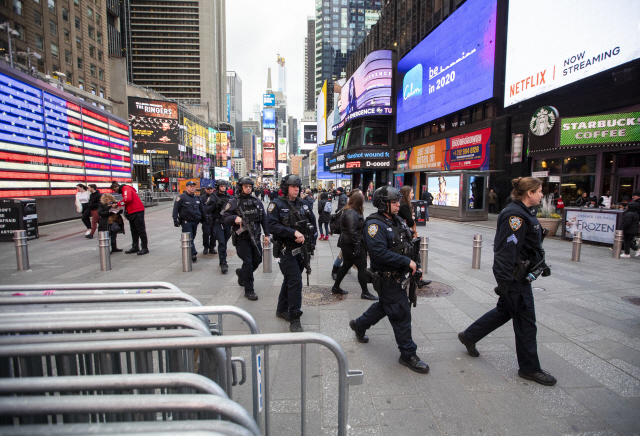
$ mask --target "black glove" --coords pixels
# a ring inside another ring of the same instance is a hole
[[[497,287],[493,290],[498,296],[502,297],[506,297],[508,293],[509,283],[504,282],[506,283],[499,283]]]
[[[174,219],[174,225],[175,227],[179,227],[181,226],[180,221],[179,219]]]

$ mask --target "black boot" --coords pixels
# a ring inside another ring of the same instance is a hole
[[[522,378],[547,386],[552,386],[556,384],[557,380],[551,375],[547,371],[540,370],[540,372],[532,373],[526,373],[519,369],[518,375]]]
[[[228,272],[228,268],[229,269],[227,264],[225,263],[223,264],[221,264],[221,271],[224,275],[225,274]]]
[[[209,252],[209,248],[205,246],[203,250],[203,255],[207,255]]]
[[[216,247],[212,248],[211,247],[210,252],[212,254],[218,254],[218,253],[215,248]]]
[[[245,298],[246,298],[251,301],[255,301],[259,299],[258,298],[257,293],[256,295],[254,291],[245,291]]]
[[[363,299],[375,301],[380,299],[367,291],[368,292],[363,292],[361,295],[361,299]]]
[[[114,241],[111,245],[111,253],[112,253],[122,252],[123,250],[122,249],[118,249],[116,244]]]
[[[290,332],[294,332],[295,333],[300,332],[304,332],[304,331],[301,325],[300,318],[299,316],[294,318],[290,318]]]
[[[124,252],[127,254],[131,254],[139,252],[140,250],[138,245],[132,245],[132,247]]]
[[[349,293],[348,292],[334,285],[331,290],[332,294],[344,295]]]
[[[142,247],[142,249],[136,254],[139,255],[144,255],[149,253],[149,251],[147,247]]]
[[[469,354],[470,355],[474,357],[479,357],[480,354],[476,348],[475,343],[471,342],[466,336],[463,331],[458,334],[458,337],[460,341],[466,348]]]
[[[413,371],[420,373],[425,374],[429,372],[429,367],[426,363],[422,362],[418,356],[414,354],[409,359],[404,359],[401,355],[398,362],[405,366],[406,366]]]
[[[369,339],[366,335],[366,330],[362,330],[357,328],[357,325],[355,320],[351,320],[349,323],[350,328],[355,332],[356,338],[359,342],[364,343],[368,343]]]
[[[339,269],[339,267],[337,267],[334,265],[332,269],[332,271],[331,276],[334,281],[337,280],[337,273]]]

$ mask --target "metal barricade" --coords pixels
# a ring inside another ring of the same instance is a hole
[[[186,301],[198,306],[200,303],[196,298],[184,293],[177,293],[171,294],[167,293],[149,294],[139,294],[119,294],[87,295],[81,294],[56,296],[58,295],[32,296],[14,296],[8,297],[0,296],[0,306],[5,305],[47,304],[91,303],[104,302],[138,302],[161,301]]]
[[[18,285],[4,285],[0,286],[0,292],[13,292],[36,291],[69,291],[73,290],[88,291],[113,290],[121,291],[136,290],[146,290],[151,289],[155,291],[165,290],[179,292],[183,292],[176,286],[167,282],[112,282],[108,283],[85,283],[63,284],[40,284]]]

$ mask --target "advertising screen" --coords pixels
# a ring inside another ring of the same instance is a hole
[[[329,172],[329,162],[332,156],[333,152],[333,145],[329,145],[325,146],[321,146],[317,148],[317,180],[326,179],[334,180],[339,179],[348,179],[351,177],[349,175],[345,175],[338,173],[333,173]]]
[[[457,207],[459,206],[459,192],[460,188],[459,185],[461,176],[441,176],[437,177],[428,177],[428,191],[433,195],[433,205]]]
[[[276,168],[276,150],[274,149],[264,149],[263,152],[263,169],[268,170],[275,170]]]
[[[419,44],[398,62],[397,125],[397,133],[402,132],[492,97],[493,93],[496,23],[496,0],[468,0]]]
[[[278,143],[278,161],[286,161],[287,159],[287,142],[286,138],[279,138]]]
[[[263,144],[265,148],[274,147],[275,145],[275,129],[264,129],[263,132]]]
[[[561,118],[560,146],[570,146],[588,144],[626,143],[640,141],[640,112],[632,112],[628,113],[620,113],[571,118]]]
[[[170,156],[179,156],[179,128],[177,103],[147,99],[135,97],[128,97],[129,123],[132,129],[132,140],[134,151],[143,153],[142,149],[151,150],[161,150],[168,151]]]
[[[126,124],[74,103],[4,74],[0,74],[0,187],[0,197],[25,197],[59,195],[72,195],[76,193],[75,185],[80,182],[87,184],[93,183],[103,188],[108,186],[112,180],[131,183],[131,157],[129,128]]]
[[[305,126],[304,124],[303,137],[303,143],[306,144],[316,144],[317,138],[317,127],[316,125],[306,124]]]
[[[276,116],[275,109],[264,109],[263,112],[263,129],[276,129]]]
[[[378,50],[369,54],[361,65],[342,87],[338,107],[341,122],[333,127],[333,131],[341,128],[346,122],[359,117],[375,115],[392,115],[391,99],[392,81],[392,50]]]
[[[273,94],[263,94],[263,106],[275,106],[275,95]]]
[[[324,144],[327,140],[327,80],[325,80],[317,99],[316,111],[317,113],[317,144]]]
[[[605,6],[597,0],[573,0],[567,1],[541,0],[535,2],[535,6],[524,0],[513,1],[509,2],[504,106],[506,107],[542,94],[636,59],[640,58],[640,39],[638,35],[638,23],[640,19],[640,8],[637,0],[608,0]],[[540,34],[542,28],[551,39],[550,43],[545,43],[542,50],[534,49],[536,36]]]

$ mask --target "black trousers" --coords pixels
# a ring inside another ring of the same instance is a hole
[[[212,227],[207,219],[202,223],[203,243],[203,248],[214,249],[215,247],[215,237],[213,233]]]
[[[88,206],[88,203],[81,203],[82,205],[82,221],[85,226],[86,226],[87,230],[91,230],[91,212]]]
[[[494,214],[498,213],[497,212],[497,207],[496,203],[489,203],[489,213]]]
[[[352,266],[355,265],[358,271],[358,281],[361,287],[363,293],[368,293],[366,272],[367,262],[367,255],[365,249],[361,246],[359,256],[355,256],[354,251],[354,244],[346,243],[342,243],[341,246],[343,257],[343,263],[337,273],[337,277],[334,286],[339,287],[342,281]]]
[[[250,239],[243,237],[238,237],[236,248],[238,256],[243,262],[241,269],[241,273],[243,282],[244,283],[245,293],[254,292],[254,280],[253,273],[262,262],[262,250],[257,248]]]
[[[536,337],[537,333],[534,300],[531,285],[513,283],[506,298],[500,297],[495,308],[485,314],[466,329],[464,333],[470,341],[475,343],[507,322],[512,319],[515,336],[517,357],[519,366],[522,371],[530,373],[537,372],[541,370],[537,352],[537,344]]]
[[[132,236],[132,245],[135,247],[139,247],[139,241],[141,242],[142,248],[148,248],[148,241],[146,231],[144,216],[144,211],[141,211],[126,215],[129,221],[131,234]]]
[[[412,339],[411,328],[411,313],[406,290],[402,288],[398,282],[389,278],[384,278],[382,284],[382,289],[378,291],[380,300],[372,304],[360,317],[356,319],[356,325],[359,329],[366,330],[387,316],[393,329],[398,348],[403,358],[407,359],[416,354],[417,346]]]
[[[218,249],[219,263],[220,265],[227,264],[227,243],[230,237],[231,227],[225,225],[220,222],[216,222],[213,224],[212,231],[213,235],[212,244],[210,247],[212,249],[216,249],[216,240],[218,243]]]
[[[630,250],[635,234],[631,233],[624,233],[623,238],[624,236],[624,254],[630,254]]]
[[[302,291],[303,282],[302,278],[303,264],[301,255],[292,255],[291,250],[286,250],[284,255],[280,258],[279,267],[284,277],[278,300],[277,308],[277,312],[288,313],[291,318],[298,318],[304,313],[301,311],[302,297],[301,295]]]

